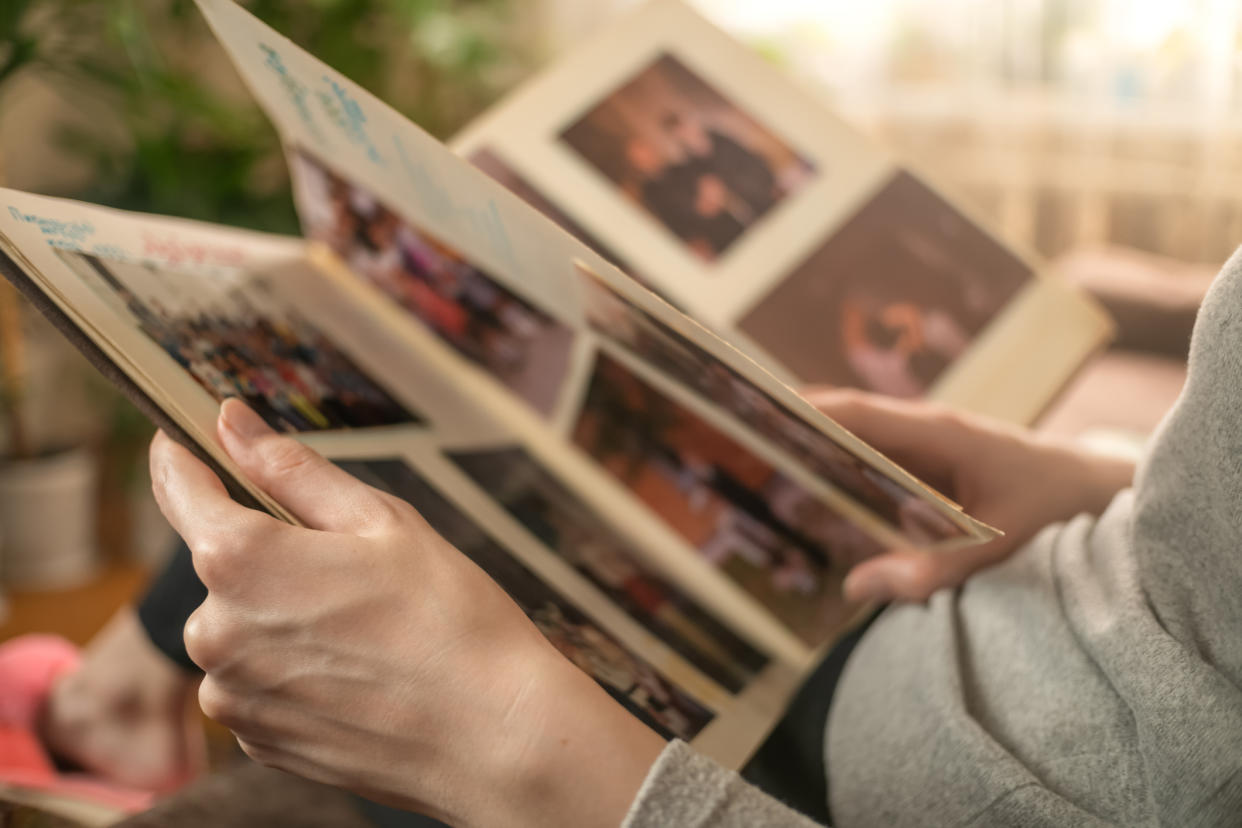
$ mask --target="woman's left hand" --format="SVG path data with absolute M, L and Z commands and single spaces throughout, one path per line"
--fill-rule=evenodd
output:
M 407 503 L 360 482 L 298 442 L 278 435 L 242 403 L 230 400 L 221 409 L 219 440 L 245 473 L 310 527 L 298 528 L 232 502 L 217 478 L 186 450 L 159 434 L 151 448 L 152 475 L 161 509 L 193 550 L 195 567 L 210 594 L 185 627 L 187 651 L 206 673 L 199 693 L 202 710 L 234 731 L 245 752 L 262 762 L 458 825 L 618 825 L 664 743 L 555 651 L 507 595 L 479 568 L 435 533 Z

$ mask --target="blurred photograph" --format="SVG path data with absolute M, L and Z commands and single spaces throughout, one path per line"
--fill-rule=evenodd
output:
M 420 423 L 423 419 L 403 406 L 345 355 L 327 336 L 285 305 L 261 278 L 237 279 L 159 269 L 148 265 L 106 260 L 95 256 L 61 251 L 60 255 L 97 294 L 122 311 L 217 401 L 239 397 L 278 431 L 296 432 Z
M 573 336 L 570 329 L 510 290 L 455 249 L 405 221 L 365 190 L 346 181 L 307 153 L 292 155 L 296 181 L 295 194 L 307 235 L 332 247 L 353 273 L 373 285 L 415 317 L 453 349 L 481 367 L 542 414 L 551 414 L 567 371 Z
M 592 331 L 628 351 L 730 414 L 917 544 L 929 544 L 964 535 L 963 531 L 915 494 L 888 478 L 790 410 L 786 405 L 679 332 L 623 296 L 588 271 L 578 269 L 585 300 L 585 316 Z
M 923 397 L 983 329 L 1034 275 L 1029 266 L 912 175 L 902 171 L 828 240 L 741 318 L 739 328 L 804 382 L 854 387 L 904 398 Z
M 593 624 L 585 615 L 535 575 L 401 459 L 335 461 L 338 466 L 368 484 L 405 500 L 446 540 L 486 572 L 513 599 L 538 628 L 563 655 L 603 686 L 611 695 L 665 738 L 691 739 L 714 718 L 713 713 L 656 671 L 652 666 Z
M 704 261 L 713 262 L 781 202 L 800 191 L 814 177 L 815 168 L 784 141 L 743 111 L 678 59 L 666 53 L 599 102 L 560 134 L 563 141 Z
M 746 591 L 810 645 L 819 642 L 848 615 L 840 595 L 841 578 L 855 563 L 880 551 L 877 543 L 817 497 L 726 434 L 655 389 L 608 355 L 600 353 L 573 435 L 574 441 L 708 561 Z
M 700 608 L 694 601 L 648 566 L 624 540 L 575 494 L 557 480 L 530 455 L 520 448 L 450 453 L 449 458 L 548 548 L 576 569 L 640 624 L 729 692 L 740 692 L 767 662 L 766 657 Z

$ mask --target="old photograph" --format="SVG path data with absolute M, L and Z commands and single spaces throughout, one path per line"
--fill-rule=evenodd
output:
M 973 340 L 1034 275 L 1030 267 L 911 174 L 902 171 L 788 276 L 783 279 L 740 320 L 739 328 L 804 382 L 854 387 L 898 397 L 921 397 L 970 346 Z
M 929 544 L 964 535 L 963 531 L 914 493 L 887 477 L 789 409 L 786 405 L 687 337 L 617 292 L 589 271 L 579 269 L 588 323 L 592 331 L 633 354 L 727 412 L 868 510 L 916 544 Z
M 295 191 L 308 236 L 331 246 L 354 274 L 374 285 L 462 355 L 483 368 L 539 412 L 547 415 L 553 410 L 568 367 L 573 337 L 571 329 L 507 288 L 456 249 L 407 222 L 365 190 L 339 177 L 311 155 L 299 153 L 293 161 L 298 185 Z
M 95 292 L 127 316 L 217 401 L 232 397 L 240 398 L 277 430 L 292 432 L 380 426 L 422 422 L 422 418 L 401 404 L 338 348 L 326 335 L 286 305 L 260 277 L 237 279 L 157 268 L 144 264 L 106 260 L 95 256 L 61 251 L 60 255 Z
M 605 632 L 528 569 L 401 459 L 336 461 L 339 466 L 365 482 L 409 502 L 444 539 L 472 560 L 506 591 L 545 636 L 569 660 L 592 677 L 629 710 L 667 738 L 691 739 L 714 718 L 714 713 L 660 674 L 647 662 Z
M 521 523 L 552 552 L 569 563 L 637 621 L 724 688 L 734 693 L 741 691 L 767 662 L 765 656 L 708 614 L 683 591 L 653 570 L 597 513 L 520 447 L 450 453 L 449 458 Z
M 750 116 L 674 55 L 664 54 L 597 103 L 560 133 L 563 141 L 637 205 L 705 262 L 715 261 L 776 206 L 805 187 L 815 174 L 814 166 L 778 136 Z
M 701 417 L 658 391 L 607 354 L 600 353 L 573 435 L 574 441 L 709 562 L 760 602 L 808 644 L 818 643 L 846 614 L 840 594 L 840 581 L 853 564 L 880 551 L 875 541 L 802 486 Z

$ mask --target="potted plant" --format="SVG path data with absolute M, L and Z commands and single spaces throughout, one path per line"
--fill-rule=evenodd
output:
M 57 340 L 24 304 L 16 290 L 6 281 L 0 279 L 0 412 L 4 425 L 4 443 L 0 469 L 0 578 L 11 585 L 27 588 L 65 587 L 79 583 L 93 575 L 96 559 L 97 478 L 94 454 L 82 443 L 48 445 L 44 434 L 33 431 L 30 405 L 32 401 L 32 382 L 41 381 L 45 388 L 58 372 Z M 45 38 L 42 27 L 58 23 L 56 10 L 29 0 L 6 0 L 0 11 L 0 99 L 8 92 L 13 81 L 33 66 L 52 67 L 71 53 L 57 37 Z M 0 156 L 0 185 L 5 181 L 3 160 Z
M 0 361 L 3 377 L 3 392 L 0 397 L 7 433 L 7 448 L 0 466 L 0 576 L 11 586 L 22 588 L 63 588 L 79 584 L 94 575 L 97 557 L 97 466 L 94 454 L 86 444 L 39 446 L 28 425 L 28 397 L 31 351 L 27 346 L 30 313 L 23 309 L 12 286 L 5 282 L 0 287 Z

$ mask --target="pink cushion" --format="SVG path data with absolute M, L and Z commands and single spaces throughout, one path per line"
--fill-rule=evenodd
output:
M 0 644 L 0 783 L 87 801 L 122 812 L 134 812 L 146 809 L 152 801 L 152 793 L 115 785 L 77 773 L 60 773 L 38 736 L 39 716 L 56 680 L 79 664 L 79 653 L 76 647 L 62 638 L 48 635 L 26 635 Z

